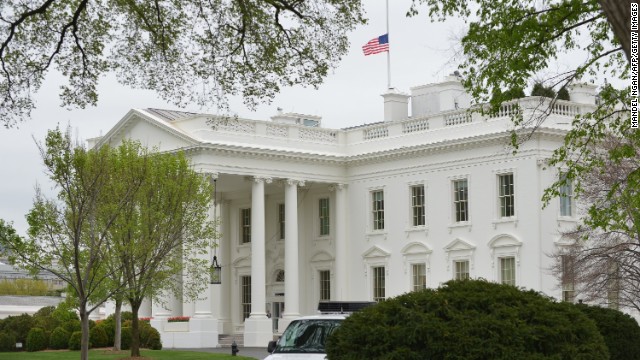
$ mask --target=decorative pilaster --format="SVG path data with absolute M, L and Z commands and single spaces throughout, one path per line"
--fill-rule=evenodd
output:
M 290 179 L 285 182 L 285 302 L 286 306 L 283 318 L 294 318 L 300 316 L 299 275 L 299 255 L 298 232 L 298 197 L 297 199 L 298 186 L 303 186 L 305 182 Z
M 335 287 L 336 295 L 335 300 L 348 300 L 348 280 L 349 274 L 347 270 L 347 226 L 348 222 L 347 195 L 347 185 L 343 184 L 338 184 L 334 186 L 336 203 L 335 218 L 335 274 L 334 278 L 336 281 Z

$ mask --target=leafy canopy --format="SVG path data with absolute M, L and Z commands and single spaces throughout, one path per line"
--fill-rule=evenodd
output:
M 137 88 L 154 90 L 164 99 L 179 106 L 190 104 L 224 106 L 227 95 L 241 95 L 248 106 L 253 106 L 259 101 L 273 97 L 281 87 L 298 84 L 317 86 L 348 50 L 347 33 L 357 25 L 365 23 L 361 0 L 268 0 L 260 1 L 238 0 L 136 0 L 11 0 L 0 2 L 0 116 L 5 126 L 11 126 L 28 117 L 35 104 L 32 96 L 41 86 L 47 74 L 53 67 L 68 80 L 60 89 L 62 105 L 82 108 L 95 105 L 98 100 L 97 84 L 101 75 L 114 72 L 122 84 Z

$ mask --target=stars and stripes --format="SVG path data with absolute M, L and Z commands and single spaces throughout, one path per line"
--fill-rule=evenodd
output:
M 384 34 L 371 40 L 365 44 L 362 48 L 365 56 L 389 51 L 389 43 L 388 34 Z

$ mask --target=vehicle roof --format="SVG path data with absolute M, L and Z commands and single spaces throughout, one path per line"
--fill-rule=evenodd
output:
M 297 320 L 314 320 L 312 319 L 321 320 L 330 320 L 335 319 L 339 320 L 343 320 L 350 314 L 319 314 L 317 315 L 312 315 L 304 316 L 294 319 Z

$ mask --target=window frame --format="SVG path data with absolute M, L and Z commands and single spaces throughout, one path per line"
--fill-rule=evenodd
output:
M 566 182 L 558 188 L 559 200 L 559 208 L 558 212 L 560 217 L 571 218 L 574 216 L 574 196 L 573 181 L 566 179 L 567 175 L 565 172 L 559 172 L 559 181 L 565 180 Z
M 409 184 L 410 215 L 411 227 L 415 228 L 420 227 L 426 227 L 426 187 L 424 183 Z M 414 190 L 421 189 L 422 194 L 416 194 Z
M 467 280 L 471 278 L 470 271 L 471 268 L 470 263 L 470 259 L 466 258 L 461 258 L 457 259 L 453 259 L 453 280 Z M 465 272 L 458 271 L 460 270 L 459 264 L 466 264 L 466 277 L 459 276 L 459 274 L 465 274 Z
M 575 256 L 568 254 L 561 254 L 560 256 L 562 276 L 561 279 L 562 301 L 574 303 L 575 301 Z
M 375 302 L 380 302 L 386 299 L 386 265 L 376 265 L 371 267 L 371 273 L 372 275 L 371 279 L 372 283 L 372 300 Z
M 384 188 L 371 189 L 369 197 L 370 199 L 371 227 L 373 231 L 380 232 L 385 230 L 385 224 L 384 201 Z M 381 195 L 380 199 L 376 199 L 377 194 Z
M 240 316 L 243 322 L 250 317 L 251 311 L 251 275 L 240 275 Z M 248 282 L 246 281 L 248 278 Z
M 499 277 L 498 279 L 499 283 L 513 286 L 517 286 L 517 271 L 516 260 L 515 256 L 506 255 L 508 256 L 498 256 L 498 271 Z M 504 267 L 509 261 L 511 268 Z
M 497 182 L 498 192 L 497 196 L 498 202 L 498 217 L 501 219 L 507 219 L 512 218 L 516 216 L 515 193 L 516 188 L 515 185 L 515 174 L 512 172 L 503 172 L 497 174 Z M 510 177 L 510 183 L 504 184 L 502 180 L 506 177 Z M 510 189 L 504 192 L 505 188 L 509 188 Z
M 327 197 L 322 197 L 318 198 L 318 233 L 320 237 L 327 237 L 331 235 L 331 207 L 330 209 L 331 204 L 330 197 L 326 196 Z M 326 202 L 326 207 L 323 207 L 323 202 Z M 326 209 L 326 214 L 322 211 Z
M 244 207 L 240 208 L 239 215 L 239 223 L 240 227 L 239 231 L 240 245 L 251 244 L 251 225 L 252 227 L 251 220 L 251 207 Z
M 319 294 L 319 301 L 331 301 L 331 271 L 328 269 L 317 269 L 318 276 Z M 324 297 L 325 294 L 329 296 Z
M 423 290 L 427 288 L 427 268 L 426 263 L 421 262 L 419 263 L 411 263 L 411 291 L 418 291 Z M 422 274 L 416 274 L 416 270 L 417 266 L 422 268 Z
M 286 232 L 286 218 L 285 213 L 286 209 L 284 203 L 279 203 L 277 204 L 278 208 L 278 227 L 279 235 L 278 240 L 285 240 Z
M 469 202 L 469 177 L 460 177 L 451 179 L 452 195 L 452 205 L 453 215 L 452 217 L 453 223 L 460 224 L 464 224 L 469 223 L 470 219 Z M 457 190 L 457 184 L 464 182 L 465 186 L 465 191 L 463 192 L 464 196 L 460 196 L 459 190 Z M 464 214 L 464 220 L 462 216 L 459 215 Z

